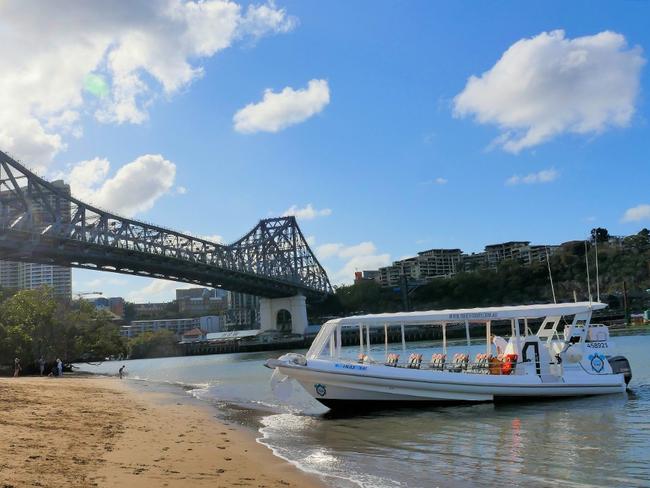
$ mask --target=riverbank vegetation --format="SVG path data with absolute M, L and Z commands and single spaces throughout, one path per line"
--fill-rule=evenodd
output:
M 450 278 L 437 278 L 423 285 L 410 284 L 407 301 L 401 288 L 383 288 L 373 281 L 363 281 L 354 285 L 337 287 L 335 295 L 324 302 L 310 306 L 310 316 L 314 321 L 324 317 L 362 313 L 394 312 L 409 309 L 435 309 L 508 305 L 512 304 L 553 302 L 553 297 L 546 260 L 528 265 L 513 260 L 502 262 L 496 270 L 482 269 L 470 272 L 461 272 Z M 594 239 L 598 239 L 598 258 L 601 301 L 607 303 L 611 311 L 624 313 L 627 305 L 628 311 L 641 311 L 650 307 L 650 231 L 643 229 L 639 233 L 620 239 L 611 239 L 606 229 L 594 229 L 592 242 L 588 244 L 586 251 L 584 241 L 567 242 L 549 259 L 557 301 L 574 301 L 574 296 L 579 300 L 589 300 L 589 291 L 587 285 L 585 255 L 587 251 L 590 264 L 592 298 L 596 300 L 595 259 L 596 247 Z
M 171 356 L 179 354 L 178 341 L 174 333 L 168 330 L 159 330 L 152 332 L 146 332 L 134 338 L 130 339 L 128 343 L 129 351 L 129 358 L 134 359 Z
M 25 371 L 37 370 L 37 362 L 41 357 L 51 366 L 59 357 L 63 362 L 103 360 L 107 356 L 126 355 L 126 346 L 119 334 L 119 326 L 112 322 L 104 312 L 96 310 L 91 304 L 81 301 L 72 303 L 58 300 L 53 296 L 51 289 L 45 287 L 33 290 L 24 290 L 12 293 L 6 291 L 0 292 L 0 364 L 12 364 L 15 357 L 19 358 Z

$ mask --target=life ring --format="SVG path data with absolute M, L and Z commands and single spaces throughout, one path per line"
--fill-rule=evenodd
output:
M 506 354 L 501 366 L 501 375 L 510 375 L 518 358 L 517 354 Z

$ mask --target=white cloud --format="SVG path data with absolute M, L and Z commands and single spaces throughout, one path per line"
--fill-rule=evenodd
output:
M 73 196 L 90 204 L 98 187 L 106 179 L 110 167 L 110 163 L 107 159 L 98 157 L 91 160 L 82 161 L 74 165 L 71 170 L 64 178 L 69 182 Z
M 346 246 L 340 243 L 327 243 L 317 247 L 316 252 L 320 259 L 326 259 L 335 256 L 342 259 L 347 259 L 372 254 L 376 252 L 376 246 L 371 241 L 365 241 L 356 245 Z
M 299 219 L 306 220 L 311 220 L 319 217 L 328 216 L 332 214 L 332 210 L 328 208 L 321 209 L 319 210 L 313 207 L 311 203 L 309 203 L 304 207 L 300 209 L 297 205 L 293 205 L 282 214 L 284 216 L 294 216 Z
M 93 112 L 103 122 L 140 123 L 147 118 L 147 108 L 159 93 L 171 96 L 204 73 L 199 60 L 212 56 L 242 38 L 256 39 L 267 34 L 288 32 L 297 22 L 271 2 L 243 9 L 232 0 L 189 1 L 177 0 L 133 0 L 126 2 L 89 2 L 67 0 L 60 2 L 0 2 L 0 57 L 7 68 L 0 73 L 0 147 L 38 169 L 45 168 L 57 152 L 66 148 L 65 135 L 81 136 L 80 115 Z
M 270 132 L 277 132 L 291 126 L 302 122 L 323 110 L 330 100 L 329 86 L 326 80 L 311 79 L 308 84 L 307 88 L 295 90 L 290 87 L 285 87 L 280 93 L 275 93 L 270 89 L 265 90 L 263 100 L 258 103 L 252 103 L 239 110 L 233 117 L 234 126 L 235 130 L 241 133 Z
M 106 159 L 96 158 L 92 160 L 83 161 L 73 166 L 66 179 L 70 182 L 71 191 L 74 196 L 86 202 L 123 216 L 130 217 L 136 214 L 150 209 L 159 198 L 170 192 L 174 183 L 176 171 L 176 165 L 160 156 L 148 154 L 139 157 L 133 161 L 121 167 L 112 178 L 106 179 L 111 164 Z
M 390 264 L 390 254 L 370 254 L 372 255 L 356 256 L 350 259 L 337 271 L 330 273 L 330 277 L 335 284 L 350 284 L 354 279 L 354 271 L 373 270 Z
M 86 291 L 90 290 L 95 291 L 103 291 L 102 288 L 107 285 L 118 286 L 126 285 L 127 283 L 126 279 L 114 278 L 109 278 L 103 277 L 101 278 L 97 278 L 83 283 L 84 287 L 82 288 Z M 74 289 L 78 288 L 76 285 Z
M 548 170 L 543 170 L 536 173 L 532 173 L 523 176 L 515 175 L 512 176 L 506 180 L 506 185 L 511 186 L 521 184 L 529 184 L 548 183 L 556 180 L 559 174 L 555 169 L 546 169 Z
M 626 210 L 622 218 L 622 222 L 635 222 L 645 220 L 650 220 L 650 204 L 641 204 L 634 207 L 630 208 Z
M 443 177 L 437 177 L 437 178 L 429 180 L 422 181 L 421 184 L 424 185 L 444 185 L 448 183 L 448 179 L 447 179 Z
M 221 235 L 214 234 L 210 235 L 205 235 L 200 237 L 211 242 L 222 244 L 225 242 L 223 237 Z
M 209 235 L 205 234 L 205 235 L 193 233 L 189 231 L 184 231 L 183 233 L 197 238 L 206 240 L 215 243 L 219 244 L 223 244 L 225 243 L 224 238 L 220 235 L 215 234 Z
M 639 90 L 641 68 L 645 62 L 640 47 L 629 47 L 624 36 L 615 32 L 605 31 L 595 35 L 568 39 L 562 30 L 542 33 L 532 38 L 519 40 L 508 49 L 494 66 L 479 77 L 471 76 L 462 92 L 454 98 L 454 115 L 461 117 L 473 115 L 477 122 L 497 125 L 503 132 L 493 143 L 513 153 L 542 143 L 562 133 L 597 134 L 612 126 L 621 127 L 628 125 L 635 111 L 635 104 Z
M 242 32 L 257 38 L 264 36 L 269 32 L 285 33 L 290 31 L 297 26 L 298 20 L 292 16 L 287 16 L 285 10 L 277 8 L 272 0 L 268 4 L 256 5 L 249 5 L 246 14 L 240 21 L 240 29 Z
M 390 254 L 378 254 L 375 244 L 369 241 L 365 241 L 358 244 L 347 246 L 341 243 L 329 243 L 318 246 L 315 251 L 318 259 L 323 261 L 330 260 L 330 266 L 326 267 L 331 281 L 335 284 L 345 284 L 353 281 L 355 271 L 371 270 L 390 264 Z
M 138 303 L 171 301 L 175 298 L 175 290 L 190 288 L 197 285 L 188 284 L 172 281 L 157 279 L 150 279 L 148 284 L 142 288 L 137 290 L 134 290 L 127 294 L 126 301 Z
M 373 243 L 369 241 L 365 241 L 360 243 L 356 245 L 344 247 L 338 251 L 338 255 L 342 258 L 354 258 L 363 256 L 370 255 L 376 252 L 376 247 Z
M 317 247 L 316 252 L 317 256 L 321 259 L 325 259 L 329 258 L 333 256 L 337 256 L 340 250 L 344 247 L 343 244 L 337 243 L 327 243 Z
M 176 187 L 176 194 L 181 195 L 183 195 L 187 193 L 187 188 L 183 186 L 180 186 Z

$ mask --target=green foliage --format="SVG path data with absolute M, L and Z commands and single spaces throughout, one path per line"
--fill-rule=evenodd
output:
M 52 346 L 52 341 L 55 337 L 59 324 L 55 323 L 56 304 L 49 289 L 44 288 L 37 290 L 27 290 L 18 292 L 3 302 L 0 306 L 0 313 L 2 324 L 4 340 L 2 342 L 3 347 L 0 353 L 5 363 L 10 361 L 12 355 L 25 360 L 37 358 Z
M 629 236 L 625 238 L 625 243 L 626 247 L 636 252 L 641 253 L 647 252 L 650 248 L 650 231 L 645 228 L 635 235 Z
M 607 229 L 598 227 L 591 230 L 592 241 L 596 241 L 599 243 L 603 242 L 607 242 L 609 238 L 609 233 Z
M 24 290 L 5 297 L 0 304 L 0 364 L 10 364 L 14 357 L 19 357 L 25 365 L 34 364 L 41 356 L 50 363 L 59 358 L 66 362 L 78 360 L 102 359 L 107 356 L 125 353 L 124 343 L 119 335 L 119 327 L 111 322 L 103 312 L 97 312 L 90 304 L 81 301 L 75 309 L 68 303 L 55 300 L 50 288 L 41 288 L 33 290 Z
M 136 312 L 134 304 L 130 302 L 125 302 L 124 309 L 124 320 L 128 323 L 132 322 L 131 321 L 136 319 Z
M 130 358 L 136 359 L 141 358 L 159 357 L 166 356 L 172 356 L 178 354 L 177 343 L 174 333 L 168 330 L 161 330 L 153 332 L 146 332 L 130 340 L 129 347 Z

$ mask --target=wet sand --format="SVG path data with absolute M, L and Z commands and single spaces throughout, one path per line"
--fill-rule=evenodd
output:
M 325 487 L 320 480 L 302 472 L 290 464 L 276 457 L 265 447 L 257 443 L 252 433 L 215 419 L 209 407 L 181 401 L 168 394 L 137 391 L 118 379 L 93 377 L 27 378 L 0 378 L 0 437 L 2 441 L 0 461 L 0 488 L 37 487 L 187 487 Z

